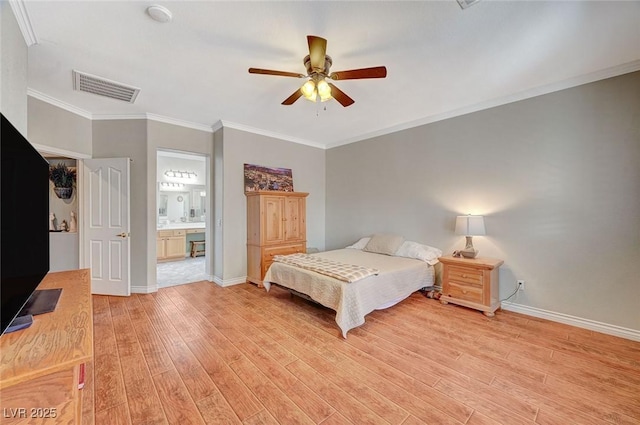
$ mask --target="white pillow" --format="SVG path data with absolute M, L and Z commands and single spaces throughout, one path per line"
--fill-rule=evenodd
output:
M 352 245 L 346 247 L 346 248 L 353 249 L 357 249 L 362 250 L 367 244 L 371 238 L 369 237 L 366 237 L 362 238 L 358 241 Z
M 395 256 L 413 258 L 424 261 L 431 265 L 434 265 L 439 262 L 438 257 L 442 256 L 442 251 L 439 249 L 411 241 L 405 241 L 398 249 L 395 253 Z
M 394 255 L 395 253 L 404 241 L 404 237 L 399 235 L 391 234 L 374 234 L 370 240 L 367 244 L 363 249 L 363 251 L 382 254 L 387 255 Z

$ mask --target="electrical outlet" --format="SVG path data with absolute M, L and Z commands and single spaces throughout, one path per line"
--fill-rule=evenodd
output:
M 525 281 L 523 280 L 517 280 L 518 287 L 518 291 L 524 291 L 525 289 Z

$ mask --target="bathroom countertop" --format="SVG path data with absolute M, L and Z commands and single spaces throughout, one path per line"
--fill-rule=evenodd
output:
M 205 229 L 205 222 L 181 222 L 179 223 L 170 223 L 162 225 L 157 225 L 157 230 L 164 230 L 187 229 Z

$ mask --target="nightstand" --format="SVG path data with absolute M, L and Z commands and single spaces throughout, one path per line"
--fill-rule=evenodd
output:
M 495 312 L 500 306 L 498 285 L 499 281 L 498 271 L 503 262 L 502 260 L 482 257 L 472 259 L 444 256 L 438 259 L 442 264 L 442 295 L 440 299 L 442 304 L 453 303 L 482 311 L 488 317 L 493 317 Z

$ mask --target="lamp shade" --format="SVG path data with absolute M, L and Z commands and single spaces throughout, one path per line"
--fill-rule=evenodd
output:
M 455 230 L 455 234 L 459 235 L 472 236 L 484 235 L 486 234 L 484 222 L 484 216 L 465 215 L 467 216 L 457 216 L 456 221 Z

